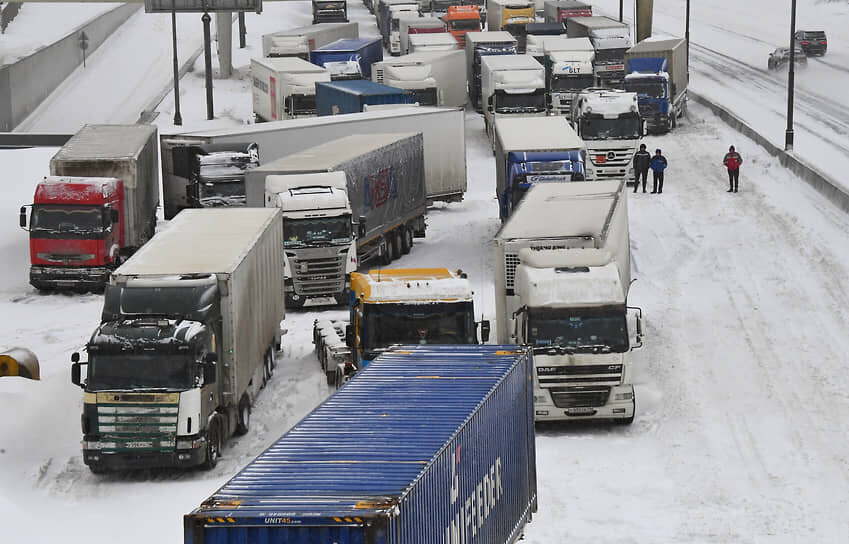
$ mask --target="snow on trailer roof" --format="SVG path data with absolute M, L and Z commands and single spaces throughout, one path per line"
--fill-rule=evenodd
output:
M 487 65 L 490 69 L 509 70 L 542 70 L 544 66 L 532 56 L 525 54 L 517 54 L 515 55 L 492 55 L 480 57 L 482 64 Z
M 536 151 L 553 151 L 565 149 L 582 149 L 586 147 L 583 141 L 575 132 L 564 117 L 558 116 L 548 117 L 522 117 L 508 118 L 504 117 L 495 119 L 495 131 L 504 152 L 519 151 L 529 152 Z
M 325 73 L 327 69 L 317 65 L 298 57 L 267 57 L 265 58 L 254 58 L 250 61 L 260 65 L 270 70 L 277 72 L 300 73 Z
M 473 294 L 469 280 L 459 274 L 444 268 L 420 269 L 384 269 L 372 270 L 367 274 L 352 274 L 351 286 L 352 290 L 363 293 L 363 298 L 369 302 L 381 302 L 385 303 L 418 301 L 423 302 L 452 301 L 472 301 Z
M 234 525 L 264 524 L 270 512 L 286 512 L 285 518 L 365 517 L 384 514 L 390 506 L 404 503 L 417 481 L 430 471 L 446 446 L 461 433 L 478 408 L 517 367 L 521 368 L 530 352 L 516 346 L 480 345 L 422 346 L 398 346 L 375 359 L 342 388 L 322 403 L 202 503 L 189 516 L 231 519 Z M 422 425 L 422 417 L 427 417 L 427 426 Z M 374 403 L 365 399 L 381 399 Z
M 280 213 L 278 208 L 211 208 L 207 209 L 184 209 L 173 218 L 166 229 L 159 232 L 116 270 L 113 276 L 170 276 L 194 274 L 231 274 L 244 259 L 251 248 Z
M 546 183 L 533 185 L 496 236 L 498 240 L 544 238 L 555 238 L 583 233 L 587 236 L 597 237 L 603 233 L 607 225 L 610 210 L 614 201 L 625 198 L 624 191 L 624 181 L 603 181 Z
M 581 252 L 582 250 L 572 249 L 568 250 L 559 250 L 562 255 L 558 265 L 546 267 L 517 266 L 515 284 L 523 302 L 530 307 L 565 307 L 574 306 L 576 301 L 580 301 L 580 306 L 610 304 L 611 301 L 622 300 L 624 295 L 623 288 L 617 264 L 611 262 L 608 253 L 608 262 L 596 267 L 593 274 L 584 274 L 567 270 L 569 263 L 565 258 L 569 253 Z M 520 253 L 520 258 L 532 252 L 528 249 L 523 249 Z M 563 276 L 569 274 L 569 281 L 563 281 Z M 586 264 L 576 258 L 575 263 Z
M 467 42 L 474 44 L 481 43 L 517 43 L 516 39 L 513 35 L 506 31 L 476 31 L 466 33 L 465 37 Z
M 312 50 L 315 51 L 346 51 L 357 50 L 366 45 L 382 40 L 378 37 L 374 38 L 366 37 L 361 38 L 342 38 L 331 43 Z
M 140 151 L 149 140 L 152 135 L 156 135 L 156 126 L 142 124 L 124 125 L 110 124 L 106 125 L 94 124 L 86 124 L 56 152 L 50 161 L 63 160 L 107 160 L 137 157 Z
M 390 133 L 356 134 L 330 141 L 257 167 L 254 171 L 260 173 L 265 171 L 277 173 L 288 172 L 292 173 L 324 171 L 329 170 L 342 163 L 356 158 L 376 148 L 386 146 L 421 133 L 407 132 L 409 133 Z
M 545 52 L 578 51 L 591 52 L 595 51 L 594 46 L 588 37 L 568 38 L 561 36 L 546 36 L 543 41 L 543 47 Z
M 649 37 L 639 42 L 626 51 L 629 53 L 642 53 L 661 52 L 681 46 L 685 45 L 685 40 L 682 38 L 659 38 Z

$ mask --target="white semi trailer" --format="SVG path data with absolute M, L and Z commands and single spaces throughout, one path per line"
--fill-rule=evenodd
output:
M 253 110 L 258 121 L 272 121 L 305 117 L 317 116 L 315 82 L 329 82 L 331 78 L 330 73 L 325 68 L 296 57 L 284 57 L 282 58 L 251 59 L 251 71 Z
M 415 102 L 422 106 L 464 107 L 467 101 L 467 83 L 465 75 L 465 52 L 458 50 L 451 51 L 428 51 L 413 53 L 375 63 L 372 69 L 372 78 L 375 82 L 410 91 L 415 95 Z
M 601 419 L 629 423 L 634 420 L 635 404 L 630 352 L 642 346 L 642 310 L 628 307 L 628 295 L 631 282 L 627 201 L 624 181 L 585 182 L 541 184 L 531 188 L 519 206 L 495 237 L 495 292 L 498 343 L 528 345 L 534 349 L 534 399 L 536 420 L 574 420 Z
M 231 435 L 248 433 L 253 400 L 271 375 L 282 340 L 281 321 L 284 317 L 283 280 L 283 217 L 278 209 L 219 208 L 184 210 L 112 274 L 105 292 L 101 322 L 86 345 L 89 360 L 81 363 L 79 353 L 72 354 L 72 381 L 83 389 L 83 460 L 93 472 L 160 467 L 215 466 L 222 447 Z

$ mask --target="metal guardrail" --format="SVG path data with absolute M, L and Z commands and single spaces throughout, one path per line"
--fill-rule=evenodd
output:
M 0 132 L 0 149 L 26 148 L 35 147 L 60 147 L 71 138 L 73 134 L 30 133 L 21 132 Z
M 723 107 L 688 89 L 688 96 L 700 104 L 708 108 L 731 127 L 748 137 L 778 159 L 780 164 L 806 182 L 844 212 L 849 213 L 849 193 L 830 177 L 804 162 L 793 153 L 789 153 L 772 143 L 734 114 Z

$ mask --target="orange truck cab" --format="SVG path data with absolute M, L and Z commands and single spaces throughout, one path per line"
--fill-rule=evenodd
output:
M 482 27 L 479 5 L 453 5 L 448 7 L 447 13 L 441 18 L 448 26 L 449 31 L 457 41 L 461 49 L 465 47 L 465 33 L 471 32 L 481 31 Z

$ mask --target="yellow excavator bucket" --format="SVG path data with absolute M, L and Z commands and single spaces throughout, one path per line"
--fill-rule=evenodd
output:
M 0 353 L 0 377 L 7 376 L 18 376 L 35 380 L 40 380 L 40 373 L 38 360 L 35 354 L 26 348 L 15 347 L 4 352 Z

